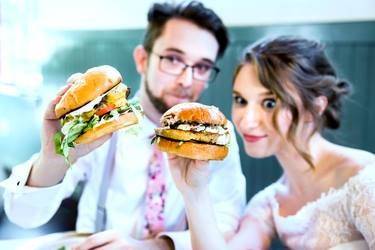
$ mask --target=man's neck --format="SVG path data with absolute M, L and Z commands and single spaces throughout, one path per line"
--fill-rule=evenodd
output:
M 162 115 L 155 107 L 145 92 L 143 88 L 141 88 L 139 92 L 139 101 L 143 109 L 145 116 L 152 122 L 157 125 L 160 125 L 160 119 Z

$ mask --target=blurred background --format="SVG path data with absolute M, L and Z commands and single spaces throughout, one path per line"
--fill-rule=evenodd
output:
M 125 83 L 134 90 L 138 89 L 139 78 L 136 72 L 132 57 L 132 49 L 142 41 L 148 8 L 155 1 L 143 0 L 132 1 L 126 0 L 99 1 L 95 0 L 0 0 L 0 180 L 5 179 L 10 173 L 12 167 L 26 160 L 34 153 L 38 152 L 40 146 L 39 137 L 41 114 L 47 102 L 64 83 L 67 77 L 74 72 L 83 72 L 93 66 L 108 64 L 118 68 L 125 78 Z M 328 54 L 335 64 L 340 76 L 352 82 L 354 87 L 354 93 L 344 107 L 342 128 L 334 132 L 327 131 L 327 136 L 338 143 L 375 152 L 375 135 L 373 129 L 375 119 L 375 0 L 297 0 L 227 1 L 205 0 L 203 3 L 217 12 L 229 27 L 231 43 L 223 59 L 219 63 L 222 72 L 201 99 L 203 103 L 217 105 L 229 118 L 231 105 L 231 84 L 233 70 L 244 47 L 259 38 L 281 35 L 298 35 L 318 40 L 326 44 Z M 75 225 L 76 205 L 80 192 L 79 187 L 73 197 L 64 201 L 55 217 L 45 226 L 35 229 L 22 229 L 10 223 L 4 215 L 0 198 L 0 239 L 27 237 L 58 231 L 73 230 Z M 247 178 L 247 198 L 277 179 L 281 172 L 274 158 L 263 160 L 250 159 L 241 151 L 242 168 Z

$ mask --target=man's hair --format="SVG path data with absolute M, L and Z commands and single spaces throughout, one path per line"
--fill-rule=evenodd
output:
M 186 4 L 182 3 L 178 4 L 164 3 L 157 3 L 153 4 L 148 13 L 148 24 L 143 43 L 145 49 L 149 54 L 152 50 L 156 39 L 162 34 L 165 24 L 170 20 L 174 18 L 190 21 L 201 28 L 205 29 L 213 34 L 219 44 L 218 57 L 222 57 L 229 42 L 227 29 L 217 14 L 213 10 L 206 8 L 201 2 L 193 1 Z

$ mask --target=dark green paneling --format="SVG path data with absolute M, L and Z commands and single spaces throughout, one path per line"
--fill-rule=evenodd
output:
M 80 31 L 50 32 L 50 36 L 56 43 L 56 50 L 51 56 L 49 61 L 43 66 L 43 74 L 45 78 L 45 82 L 48 84 L 62 85 L 70 74 L 77 72 L 83 72 L 91 67 L 104 64 L 108 64 L 117 68 L 123 75 L 127 84 L 135 90 L 138 86 L 139 78 L 134 65 L 132 57 L 132 52 L 134 48 L 142 40 L 143 30 L 133 30 L 129 31 L 117 30 L 115 31 Z
M 221 72 L 216 81 L 210 85 L 209 90 L 202 96 L 202 102 L 219 106 L 227 116 L 230 116 L 232 74 L 241 52 L 248 44 L 266 36 L 289 35 L 298 35 L 322 41 L 327 47 L 327 53 L 337 67 L 339 74 L 353 83 L 355 92 L 351 100 L 344 105 L 344 110 L 342 128 L 338 131 L 326 133 L 331 139 L 342 144 L 358 147 L 375 152 L 375 133 L 372 132 L 372 128 L 375 124 L 375 118 L 373 112 L 375 108 L 375 87 L 373 86 L 375 77 L 375 22 L 360 22 L 356 23 L 318 24 L 246 27 L 235 27 L 230 29 L 230 33 L 232 42 L 225 56 L 219 63 Z M 118 30 L 114 31 L 57 32 L 51 33 L 57 42 L 57 49 L 51 59 L 43 68 L 46 84 L 62 84 L 68 75 L 74 72 L 83 71 L 92 66 L 103 64 L 109 64 L 118 68 L 125 77 L 126 83 L 134 89 L 138 87 L 139 78 L 134 67 L 132 56 L 133 48 L 142 40 L 143 30 L 133 30 L 129 31 Z M 250 159 L 241 149 L 241 156 L 243 169 L 247 178 L 247 192 L 249 197 L 269 183 L 277 179 L 281 172 L 274 159 L 258 160 Z

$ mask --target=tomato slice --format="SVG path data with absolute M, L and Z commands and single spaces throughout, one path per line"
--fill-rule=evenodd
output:
M 96 115 L 101 116 L 107 113 L 116 108 L 117 107 L 113 104 L 105 104 L 101 106 L 100 106 L 95 113 Z

